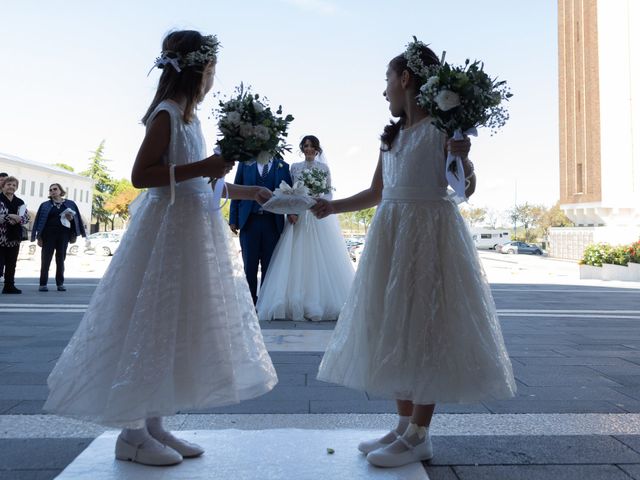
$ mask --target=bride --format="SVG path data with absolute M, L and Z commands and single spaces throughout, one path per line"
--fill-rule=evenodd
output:
M 261 286 L 256 307 L 260 320 L 286 319 L 297 321 L 306 319 L 314 321 L 336 320 L 345 301 L 354 276 L 354 269 L 336 216 L 330 216 L 319 220 L 308 210 L 298 216 L 288 215 L 289 219 L 274 251 L 265 279 Z M 329 168 L 324 158 L 318 137 L 307 135 L 302 140 L 299 147 L 306 159 L 302 162 L 294 163 L 291 167 L 292 181 L 300 180 L 302 171 L 315 168 L 327 172 L 327 183 L 331 186 L 331 180 Z M 330 199 L 330 193 L 320 197 Z

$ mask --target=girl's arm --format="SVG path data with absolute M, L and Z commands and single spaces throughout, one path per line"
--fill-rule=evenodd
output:
M 165 186 L 170 184 L 170 166 L 163 163 L 163 156 L 169 147 L 171 127 L 169 113 L 161 110 L 153 119 L 147 131 L 135 160 L 131 175 L 132 184 L 137 188 L 145 188 Z M 205 177 L 222 178 L 233 166 L 234 162 L 227 162 L 220 156 L 215 154 L 200 161 L 175 167 L 175 178 L 176 182 L 198 177 Z
M 323 218 L 331 214 L 334 214 L 360 210 L 372 207 L 378 204 L 381 199 L 383 186 L 382 173 L 382 154 L 380 152 L 376 169 L 369 188 L 345 199 L 329 201 L 323 199 L 319 199 L 314 207 L 311 208 L 312 212 L 319 218 Z

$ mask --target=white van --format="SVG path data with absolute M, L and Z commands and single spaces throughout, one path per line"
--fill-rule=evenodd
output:
M 504 230 L 480 229 L 474 228 L 471 231 L 473 239 L 477 249 L 491 249 L 495 250 L 498 245 L 502 245 L 511 241 L 510 234 L 508 231 Z

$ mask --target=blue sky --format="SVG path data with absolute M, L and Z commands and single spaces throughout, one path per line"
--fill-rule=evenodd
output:
M 116 177 L 127 177 L 144 132 L 139 122 L 153 96 L 159 75 L 157 70 L 146 76 L 160 49 L 162 37 L 172 29 L 188 28 L 217 34 L 222 44 L 214 91 L 229 93 L 242 81 L 296 117 L 290 132 L 290 143 L 297 144 L 300 137 L 310 133 L 319 137 L 329 159 L 338 196 L 350 195 L 369 185 L 377 158 L 380 131 L 390 117 L 382 92 L 387 61 L 403 51 L 412 34 L 431 45 L 436 52 L 447 50 L 447 60 L 459 64 L 467 58 L 484 60 L 487 72 L 508 81 L 515 96 L 510 103 L 511 121 L 497 136 L 483 130 L 474 142 L 471 155 L 479 175 L 479 186 L 471 204 L 505 210 L 513 204 L 516 181 L 519 200 L 551 204 L 558 199 L 557 21 L 556 1 L 501 0 L 444 2 L 440 1 L 281 0 L 207 1 L 64 1 L 4 0 L 0 22 L 0 57 L 2 61 L 0 80 L 0 151 L 45 163 L 64 162 L 83 169 L 92 150 L 104 139 L 111 169 Z M 213 148 L 217 131 L 210 113 L 216 102 L 211 96 L 204 101 L 199 112 L 209 150 Z M 290 163 L 301 159 L 294 153 L 286 158 Z

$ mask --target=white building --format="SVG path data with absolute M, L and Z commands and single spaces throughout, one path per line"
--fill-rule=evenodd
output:
M 68 171 L 57 167 L 48 165 L 6 154 L 0 152 L 0 172 L 4 172 L 19 179 L 19 185 L 16 195 L 24 201 L 31 216 L 31 224 L 32 224 L 39 205 L 48 199 L 48 188 L 53 183 L 59 183 L 67 193 L 66 198 L 72 200 L 77 204 L 85 226 L 89 228 L 91 220 L 92 194 L 94 183 L 92 179 Z
M 637 240 L 640 236 L 640 0 L 558 0 L 560 151 L 560 199 L 562 211 L 576 224 L 576 228 L 555 228 L 550 233 L 551 254 L 558 257 L 579 259 L 586 244 L 596 242 L 623 244 Z

